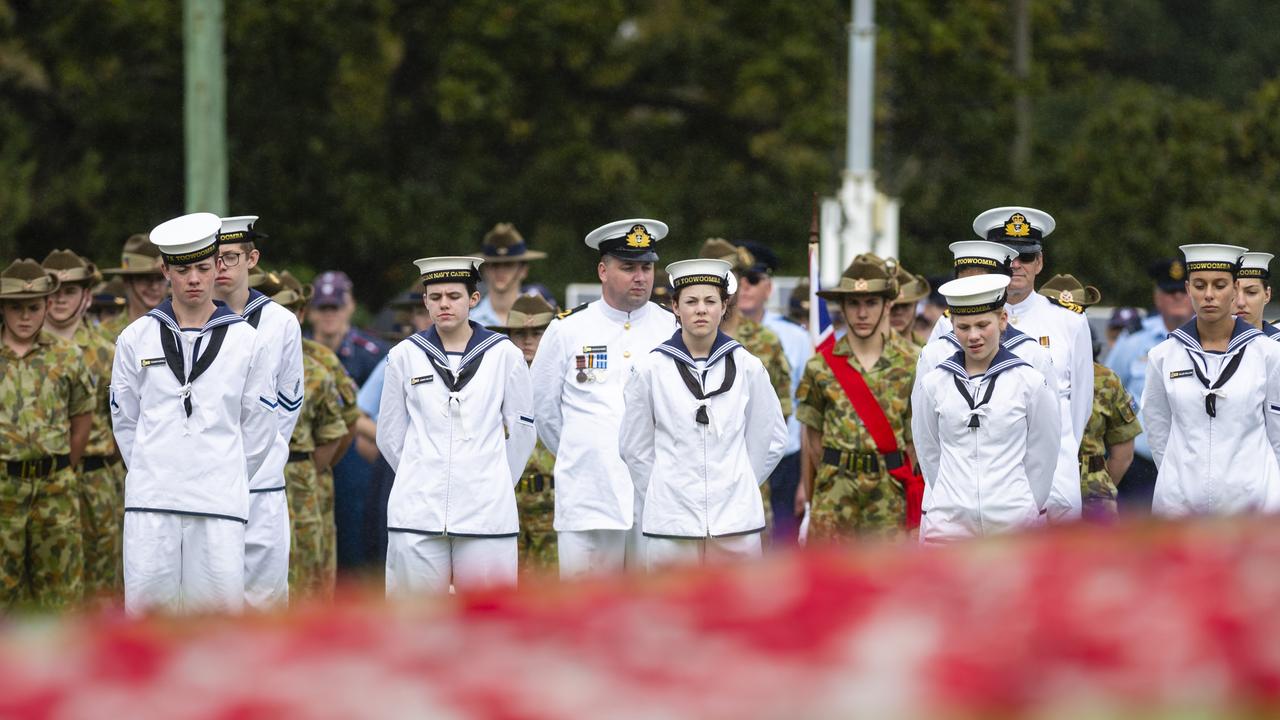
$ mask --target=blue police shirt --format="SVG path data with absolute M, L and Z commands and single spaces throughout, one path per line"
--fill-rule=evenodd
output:
M 784 452 L 787 456 L 800 450 L 800 424 L 794 411 L 796 404 L 795 396 L 807 361 L 814 351 L 808 332 L 798 324 L 778 314 L 766 312 L 762 322 L 779 337 L 784 354 L 790 366 L 790 390 L 793 412 L 787 421 L 789 438 Z
M 1148 352 L 1168 337 L 1168 331 L 1161 316 L 1153 313 L 1144 319 L 1141 327 L 1118 340 L 1106 358 L 1106 366 L 1116 373 L 1122 383 L 1136 402 L 1140 404 L 1145 383 Z M 1153 458 L 1144 433 L 1135 438 L 1135 454 L 1149 461 Z M 1141 415 L 1139 411 L 1138 416 L 1140 421 Z

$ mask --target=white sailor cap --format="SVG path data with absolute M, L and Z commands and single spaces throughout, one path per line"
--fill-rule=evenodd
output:
M 418 259 L 414 261 L 420 272 L 421 282 L 424 286 L 435 283 L 460 282 L 458 283 L 479 282 L 480 278 L 478 268 L 484 261 L 478 258 L 469 256 L 441 256 Z
M 1243 254 L 1240 262 L 1240 266 L 1236 273 L 1236 278 L 1255 278 L 1266 280 L 1270 279 L 1269 263 L 1275 255 L 1265 252 L 1250 251 Z
M 949 250 L 953 253 L 955 271 L 973 267 L 984 269 L 988 272 L 1011 275 L 1012 271 L 1011 260 L 1018 255 L 1018 251 L 1001 243 L 985 241 L 962 241 L 949 244 Z
M 971 276 L 950 281 L 942 285 L 937 291 L 945 297 L 952 315 L 973 315 L 996 311 L 1005 306 L 1006 290 L 1011 278 L 1000 274 L 988 274 Z
M 985 211 L 976 217 L 972 226 L 975 233 L 988 241 L 1004 244 L 1022 253 L 1035 253 L 1042 251 L 1042 240 L 1053 232 L 1056 226 L 1055 220 L 1047 213 L 1037 209 L 1023 206 L 1005 206 Z
M 259 238 L 266 239 L 268 235 L 256 231 L 255 226 L 260 216 L 248 215 L 246 216 L 235 216 L 221 218 L 221 228 L 218 235 L 218 244 L 252 242 Z
M 612 255 L 621 259 L 644 262 L 656 262 L 658 257 L 653 245 L 668 235 L 668 226 L 663 222 L 651 219 L 637 218 L 617 221 L 605 224 L 588 233 L 585 239 L 586 245 L 597 250 L 603 255 Z
M 216 240 L 221 226 L 221 220 L 217 215 L 210 213 L 193 213 L 171 219 L 157 226 L 151 231 L 150 240 L 158 248 L 165 263 L 171 266 L 190 264 L 211 258 L 216 254 L 217 248 Z
M 1234 274 L 1240 266 L 1241 257 L 1249 250 L 1245 247 L 1222 244 L 1189 244 L 1179 246 L 1185 257 L 1185 269 L 1188 274 L 1198 271 L 1215 271 L 1228 272 Z
M 725 288 L 730 295 L 736 293 L 737 283 L 732 264 L 721 259 L 702 258 L 673 262 L 666 267 L 672 288 L 676 290 L 692 285 L 705 284 Z

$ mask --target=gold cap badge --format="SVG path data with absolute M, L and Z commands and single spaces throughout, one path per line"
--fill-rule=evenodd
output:
M 626 246 L 633 248 L 647 248 L 651 246 L 652 238 L 643 224 L 637 224 L 632 227 L 630 232 L 625 236 Z
M 1025 237 L 1030 235 L 1030 227 L 1022 213 L 1014 213 L 1009 219 L 1005 226 L 1005 235 L 1009 237 Z

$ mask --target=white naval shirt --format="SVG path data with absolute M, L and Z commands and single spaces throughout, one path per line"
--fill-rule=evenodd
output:
M 624 407 L 623 388 L 632 366 L 676 331 L 675 315 L 650 302 L 630 313 L 615 309 L 601 299 L 550 323 L 531 366 L 538 433 L 545 447 L 555 454 L 555 526 L 556 531 L 625 530 L 633 526 L 635 493 L 630 473 L 619 455 L 618 439 Z
M 920 538 L 926 543 L 990 534 L 1038 524 L 1041 511 L 1046 505 L 1054 479 L 1061 437 L 1059 399 L 1041 373 L 1002 347 L 984 375 L 970 379 L 964 368 L 964 355 L 959 351 L 922 377 L 912 400 L 912 432 L 917 455 L 929 489 L 924 502 Z M 958 380 L 970 397 L 966 397 L 956 386 Z
M 248 479 L 262 467 L 277 434 L 271 352 L 260 333 L 220 302 L 203 328 L 183 331 L 178 324 L 169 299 L 126 327 L 117 339 L 111 382 L 111 410 L 114 435 L 127 469 L 125 484 L 125 510 L 176 513 L 246 521 L 248 513 Z M 179 364 L 188 378 L 201 358 L 209 365 L 186 386 L 176 377 L 169 363 Z M 164 348 L 162 332 L 175 340 L 173 358 Z M 226 328 L 221 344 L 213 348 L 217 328 Z M 184 397 L 191 401 L 191 415 L 185 412 Z
M 625 407 L 619 443 L 620 454 L 643 501 L 641 530 L 647 537 L 702 538 L 746 534 L 764 530 L 765 516 L 759 485 L 766 480 L 784 454 L 788 432 L 777 396 L 762 362 L 721 332 L 704 362 L 693 359 L 679 332 L 637 362 L 625 387 Z M 706 398 L 699 401 L 683 380 L 679 363 L 684 365 Z M 728 388 L 714 395 L 725 385 L 731 363 L 734 371 Z M 700 406 L 704 409 L 706 424 L 697 421 Z
M 1141 407 L 1143 423 L 1158 471 L 1152 513 L 1169 517 L 1204 514 L 1226 514 L 1280 510 L 1280 380 L 1280 346 L 1238 318 L 1226 353 L 1209 353 L 1201 347 L 1194 317 L 1148 353 L 1147 372 Z M 1222 374 L 1239 354 L 1239 363 L 1230 376 L 1222 381 Z M 1214 418 L 1207 413 L 1208 396 L 1213 396 Z M 1205 387 L 1201 377 L 1211 386 L 1223 382 L 1215 391 Z
M 284 467 L 288 461 L 289 445 L 302 403 L 304 385 L 300 327 L 294 314 L 255 289 L 250 289 L 249 298 L 241 314 L 251 326 L 257 328 L 262 343 L 272 350 L 268 354 L 272 364 L 271 373 L 275 390 L 276 415 L 278 432 L 267 459 L 249 481 L 250 493 L 285 490 Z
M 1049 519 L 1057 521 L 1079 518 L 1082 504 L 1080 485 L 1078 454 L 1084 430 L 1092 413 L 1093 389 L 1092 343 L 1087 319 L 1083 315 L 1055 305 L 1039 293 L 1033 292 L 1020 303 L 1006 305 L 1010 324 L 1035 340 L 1049 351 L 1056 375 L 1061 406 L 1062 439 L 1054 484 L 1047 507 Z M 951 322 L 945 318 L 939 318 L 931 335 L 932 340 L 951 331 Z
M 529 374 L 522 352 L 504 335 L 488 331 L 471 320 L 473 335 L 460 358 L 446 353 L 434 326 L 399 343 L 388 354 L 377 429 L 377 446 L 396 473 L 387 508 L 388 531 L 471 537 L 510 537 L 519 533 L 514 488 L 536 443 Z M 441 369 L 459 380 L 452 392 Z

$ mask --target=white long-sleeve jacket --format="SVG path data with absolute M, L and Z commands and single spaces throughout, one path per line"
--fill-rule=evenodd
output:
M 514 489 L 536 442 L 529 373 L 521 351 L 504 336 L 471 323 L 473 334 L 454 371 L 435 328 L 410 336 L 388 352 L 377 430 L 377 445 L 396 473 L 388 504 L 388 530 L 476 537 L 504 537 L 517 535 L 519 529 Z M 450 390 L 445 371 L 457 378 L 456 390 Z
M 622 419 L 619 451 L 644 502 L 641 529 L 647 537 L 706 538 L 760 532 L 766 524 L 759 486 L 773 470 L 786 450 L 787 428 L 774 388 L 762 363 L 724 333 L 719 334 L 701 371 L 677 333 L 637 362 L 625 387 L 625 412 Z M 680 365 L 685 367 L 704 396 L 723 388 L 731 367 L 733 372 L 729 389 L 701 400 L 692 393 L 681 376 Z M 705 424 L 697 421 L 699 407 L 705 407 Z
M 929 371 L 913 395 L 912 430 L 918 458 L 929 489 L 923 508 L 920 536 L 922 542 L 937 542 L 996 533 L 1037 524 L 1050 495 L 1061 437 L 1059 401 L 1042 374 L 1002 347 L 975 389 L 969 386 L 962 352 Z M 957 380 L 973 397 L 967 398 L 957 385 Z
M 1280 345 L 1266 340 L 1265 335 L 1238 319 L 1226 353 L 1208 353 L 1201 346 L 1194 318 L 1150 351 L 1142 403 L 1143 423 L 1158 471 L 1152 509 L 1155 514 L 1172 517 L 1201 514 L 1224 514 L 1280 510 L 1280 367 Z M 1207 403 L 1212 402 L 1215 416 L 1208 415 Z
M 266 460 L 249 481 L 250 492 L 280 491 L 285 489 L 284 469 L 289 453 L 288 447 L 303 399 L 304 386 L 300 328 L 295 315 L 259 291 L 251 289 L 242 315 L 250 325 L 257 329 L 263 343 L 269 348 L 268 358 L 272 365 L 270 373 L 275 387 L 276 418 L 278 425 L 278 433 Z
M 549 324 L 531 366 L 539 434 L 545 447 L 555 454 L 555 526 L 556 531 L 621 530 L 632 528 L 636 513 L 635 494 L 631 476 L 619 455 L 619 434 L 624 407 L 623 388 L 633 365 L 670 336 L 676 328 L 674 316 L 651 302 L 628 314 L 599 299 Z
M 262 335 L 221 303 L 202 328 L 185 331 L 179 327 L 169 299 L 130 325 L 118 336 L 111 382 L 111 412 L 115 439 L 128 469 L 125 484 L 125 511 L 150 511 L 207 516 L 246 521 L 248 513 L 248 479 L 262 468 L 277 432 L 270 348 L 262 342 Z M 188 378 L 200 363 L 206 366 L 194 380 L 184 385 L 171 367 L 178 367 Z M 220 327 L 226 332 L 219 345 L 214 342 Z M 175 341 L 166 352 L 164 334 Z M 190 399 L 191 415 L 186 414 L 184 399 Z

